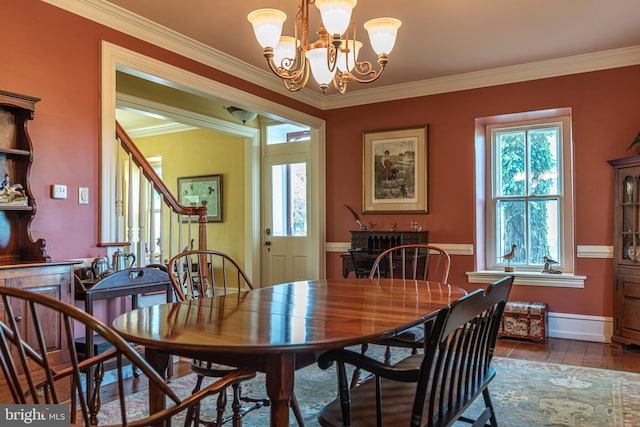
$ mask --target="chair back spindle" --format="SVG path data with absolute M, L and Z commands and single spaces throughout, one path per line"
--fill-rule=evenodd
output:
M 388 277 L 417 280 L 426 280 L 447 283 L 450 266 L 450 255 L 443 249 L 432 245 L 424 244 L 410 244 L 392 247 L 379 254 L 372 267 L 369 278 L 375 278 Z
M 337 370 L 340 395 L 321 410 L 318 420 L 322 426 L 383 426 L 440 427 L 449 426 L 458 421 L 468 422 L 476 426 L 498 426 L 488 387 L 497 373 L 491 365 L 500 322 L 513 282 L 513 277 L 504 277 L 485 290 L 480 289 L 461 298 L 439 312 L 433 323 L 424 354 L 412 355 L 389 367 L 375 360 L 349 350 L 332 350 L 320 356 L 318 363 L 321 368 L 326 369 L 335 361 L 338 365 Z M 351 389 L 347 384 L 346 363 L 372 373 L 372 378 Z M 462 415 L 479 395 L 483 395 L 484 407 L 475 421 Z
M 182 412 L 191 409 L 204 398 L 218 393 L 229 386 L 251 378 L 255 373 L 245 370 L 238 370 L 184 399 L 180 399 L 165 382 L 163 377 L 152 368 L 129 343 L 104 323 L 76 307 L 43 294 L 13 287 L 0 287 L 0 298 L 6 315 L 0 321 L 0 369 L 10 393 L 13 404 L 68 404 L 70 424 L 88 426 L 97 425 L 100 418 L 100 386 L 106 365 L 115 367 L 117 399 L 119 403 L 119 419 L 116 425 L 135 427 L 161 423 Z M 167 409 L 151 414 L 139 414 L 128 404 L 128 394 L 124 386 L 123 367 L 129 364 L 136 368 L 140 375 L 147 378 L 150 386 L 158 389 L 168 403 Z M 83 359 L 76 349 L 74 339 L 74 323 L 82 324 L 94 334 L 102 338 L 110 345 L 109 349 L 88 359 Z M 48 322 L 61 322 L 64 332 L 61 338 L 67 357 L 67 363 L 54 365 L 49 355 L 42 325 Z M 83 378 L 90 369 L 97 373 L 93 379 L 95 386 L 91 395 L 87 395 Z M 32 342 L 25 342 L 24 336 L 33 336 Z M 30 328 L 29 334 L 24 334 L 24 328 Z
M 182 301 L 188 299 L 193 299 L 203 296 L 215 296 L 253 290 L 254 286 L 237 262 L 227 254 L 213 250 L 192 250 L 180 253 L 171 259 L 168 266 L 175 293 L 176 299 Z

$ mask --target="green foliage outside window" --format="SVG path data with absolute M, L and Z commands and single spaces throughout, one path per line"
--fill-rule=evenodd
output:
M 521 264 L 543 264 L 543 257 L 547 256 L 559 260 L 559 179 L 558 162 L 559 128 L 552 128 L 517 130 L 497 133 L 495 137 L 498 156 L 497 162 L 499 169 L 496 174 L 498 181 L 496 187 L 496 211 L 497 215 L 496 232 L 496 258 L 510 251 L 511 245 L 517 245 L 515 257 L 510 263 Z

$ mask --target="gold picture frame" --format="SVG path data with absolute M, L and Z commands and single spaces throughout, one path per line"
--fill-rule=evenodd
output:
M 207 222 L 223 222 L 223 218 L 222 193 L 223 189 L 222 184 L 222 175 L 210 175 L 206 176 L 182 177 L 178 178 L 178 182 L 179 204 L 186 206 L 200 206 L 206 203 L 207 211 Z M 183 218 L 183 222 L 187 222 L 188 218 Z
M 423 126 L 385 130 L 364 131 L 362 135 L 363 143 L 363 188 L 362 199 L 363 213 L 428 213 L 428 125 Z

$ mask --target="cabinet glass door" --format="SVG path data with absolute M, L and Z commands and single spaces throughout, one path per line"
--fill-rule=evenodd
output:
M 640 228 L 638 211 L 638 178 L 627 174 L 622 182 L 621 212 L 622 210 L 622 229 L 620 230 L 622 234 L 622 246 L 621 257 L 623 261 L 634 263 L 640 261 L 640 251 L 638 237 L 638 233 Z

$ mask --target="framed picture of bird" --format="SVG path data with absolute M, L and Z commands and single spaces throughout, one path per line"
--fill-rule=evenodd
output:
M 180 204 L 186 206 L 197 206 L 206 205 L 207 209 L 207 222 L 223 222 L 222 189 L 222 175 L 216 175 L 185 177 L 178 177 L 177 184 Z M 187 222 L 188 218 L 184 217 L 182 222 Z
M 427 188 L 428 170 L 427 143 L 428 125 L 416 127 L 363 132 L 363 213 L 428 213 L 428 200 Z

